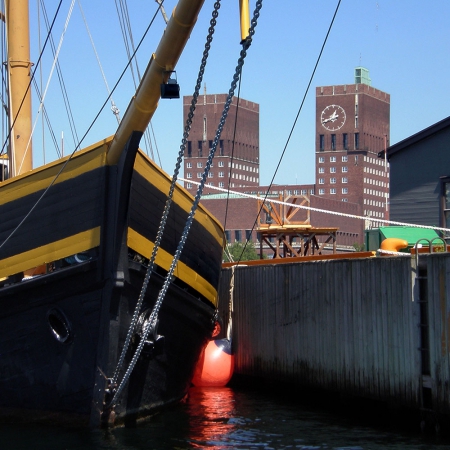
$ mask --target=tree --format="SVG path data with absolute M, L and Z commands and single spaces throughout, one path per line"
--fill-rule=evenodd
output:
M 234 261 L 246 261 L 260 259 L 259 255 L 256 251 L 253 243 L 249 241 L 246 243 L 242 243 L 237 241 L 228 246 L 228 250 L 232 257 Z M 227 252 L 224 252 L 223 260 L 226 262 L 230 262 L 228 257 Z

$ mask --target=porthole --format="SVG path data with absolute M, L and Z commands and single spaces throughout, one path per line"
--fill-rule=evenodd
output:
M 70 325 L 68 320 L 62 311 L 56 308 L 52 308 L 47 314 L 47 320 L 51 331 L 53 335 L 58 342 L 65 343 L 69 343 L 72 338 L 72 334 Z

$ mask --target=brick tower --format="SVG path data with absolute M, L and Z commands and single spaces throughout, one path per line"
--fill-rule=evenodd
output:
M 388 219 L 389 166 L 376 155 L 389 145 L 390 121 L 390 95 L 371 86 L 368 70 L 358 66 L 355 70 L 355 84 L 316 87 L 316 195 L 345 202 L 357 203 L 363 206 L 364 215 Z
M 207 184 L 221 188 L 253 186 L 259 186 L 259 104 L 242 99 L 234 98 L 230 106 L 228 117 L 219 141 L 204 193 L 217 192 L 207 188 Z M 199 182 L 204 170 L 226 100 L 227 94 L 209 94 L 199 96 L 191 129 L 184 156 L 184 178 Z M 192 98 L 191 96 L 183 96 L 183 116 L 185 124 Z M 192 194 L 196 193 L 198 185 L 188 181 L 185 186 Z M 237 121 L 236 112 L 238 108 Z

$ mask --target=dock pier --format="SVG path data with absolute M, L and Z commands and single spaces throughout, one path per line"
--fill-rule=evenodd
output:
M 221 313 L 224 323 L 228 322 L 231 277 L 234 271 L 233 304 L 233 346 L 235 357 L 235 375 L 262 378 L 279 383 L 289 383 L 300 389 L 317 389 L 344 397 L 380 401 L 392 408 L 405 408 L 419 414 L 422 421 L 437 427 L 450 420 L 450 253 L 431 253 L 414 255 L 373 257 L 293 262 L 285 260 L 283 264 L 243 265 L 223 268 L 220 290 Z

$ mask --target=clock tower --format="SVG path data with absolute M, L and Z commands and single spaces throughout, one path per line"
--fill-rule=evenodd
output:
M 378 158 L 377 153 L 389 146 L 390 120 L 390 95 L 371 86 L 368 70 L 359 66 L 355 70 L 355 84 L 316 87 L 316 195 L 326 198 L 359 204 L 365 216 L 388 219 L 389 191 L 389 168 L 386 162 Z

